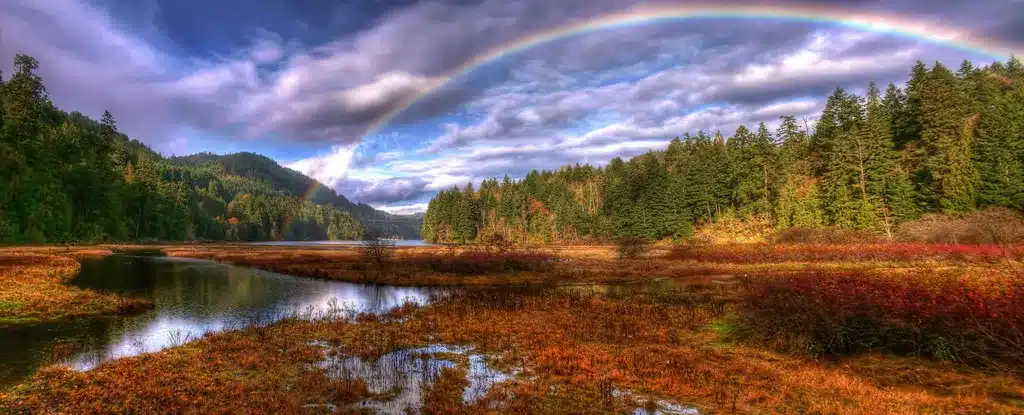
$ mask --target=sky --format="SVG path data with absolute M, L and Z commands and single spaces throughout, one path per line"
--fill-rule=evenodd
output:
M 105 109 L 115 116 L 120 130 L 165 155 L 253 151 L 324 182 L 349 198 L 395 213 L 419 213 L 439 190 L 496 177 L 520 178 L 533 169 L 553 169 L 573 163 L 603 164 L 617 156 L 625 158 L 664 148 L 673 137 L 702 130 L 730 135 L 739 124 L 754 129 L 762 121 L 773 129 L 784 114 L 812 120 L 837 86 L 862 94 L 869 82 L 903 84 L 915 60 L 957 67 L 964 58 L 983 65 L 1024 49 L 1024 0 L 961 1 L 947 0 L 839 0 L 812 2 L 716 1 L 715 10 L 745 10 L 749 13 L 618 21 L 607 16 L 651 16 L 652 10 L 707 9 L 706 2 L 601 0 L 46 0 L 0 0 L 0 61 L 7 70 L 17 52 L 35 56 L 52 101 L 66 111 L 78 111 L 98 119 Z M 825 19 L 795 18 L 772 10 L 805 11 Z

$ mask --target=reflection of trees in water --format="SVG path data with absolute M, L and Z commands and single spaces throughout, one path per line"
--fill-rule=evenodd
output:
M 156 308 L 141 314 L 0 329 L 0 387 L 24 379 L 41 367 L 62 360 L 73 359 L 76 367 L 89 367 L 112 357 L 151 352 L 168 345 L 174 333 L 200 335 L 202 331 L 243 326 L 255 322 L 266 323 L 311 307 L 317 311 L 329 308 L 333 297 L 338 306 L 367 311 L 385 310 L 400 304 L 409 297 L 423 301 L 431 291 L 426 289 L 354 284 L 322 280 L 304 279 L 268 272 L 207 262 L 116 256 L 83 261 L 82 273 L 71 282 L 81 287 L 153 298 Z
M 449 355 L 460 355 L 465 357 L 469 364 L 465 366 L 468 384 L 463 390 L 463 402 L 471 403 L 485 396 L 494 385 L 509 379 L 520 371 L 517 367 L 508 372 L 499 371 L 489 366 L 484 355 L 472 353 L 470 348 L 440 344 L 435 344 L 426 347 L 396 350 L 382 355 L 375 359 L 367 359 L 339 354 L 332 354 L 318 364 L 333 378 L 352 380 L 363 380 L 371 393 L 389 397 L 383 400 L 365 399 L 360 405 L 384 413 L 418 412 L 422 409 L 424 394 L 428 387 L 435 383 L 444 369 L 460 366 Z
M 88 354 L 96 354 L 103 355 L 124 330 L 125 323 L 129 320 L 141 320 L 146 316 L 137 316 L 132 318 L 115 317 L 72 321 L 0 328 L 0 389 L 10 386 L 26 378 L 42 367 L 56 363 L 67 363 L 72 359 Z

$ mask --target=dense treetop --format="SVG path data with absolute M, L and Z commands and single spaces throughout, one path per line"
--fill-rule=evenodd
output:
M 586 165 L 566 166 L 556 171 L 533 171 L 521 180 L 485 180 L 477 190 L 472 185 L 443 191 L 430 201 L 421 230 L 426 241 L 471 241 L 497 233 L 525 242 L 570 242 L 585 239 L 605 240 L 622 237 L 687 238 L 696 226 L 727 216 L 770 221 L 777 228 L 830 226 L 891 234 L 896 225 L 929 212 L 961 213 L 992 205 L 1024 210 L 1024 65 L 1017 57 L 1005 62 L 978 68 L 966 61 L 955 71 L 938 63 L 930 67 L 920 62 L 912 68 L 908 82 L 902 88 L 891 84 L 882 90 L 872 83 L 863 97 L 837 88 L 814 124 L 783 116 L 780 128 L 770 131 L 762 124 L 751 130 L 741 125 L 730 138 L 701 131 L 673 139 L 667 149 L 624 160 L 616 158 L 603 168 Z
M 396 219 L 391 215 L 362 204 L 356 205 L 317 182 L 270 159 L 250 153 L 226 155 L 200 154 L 184 157 L 164 158 L 144 145 L 119 132 L 114 117 L 107 111 L 99 122 L 77 112 L 67 113 L 55 107 L 49 100 L 43 81 L 36 73 L 38 62 L 28 55 L 16 55 L 12 75 L 0 77 L 0 243 L 87 242 L 134 240 L 201 240 L 358 239 L 364 232 L 359 220 Z M 417 222 L 397 231 L 404 237 L 416 238 Z M 316 188 L 309 200 L 301 198 L 310 188 Z

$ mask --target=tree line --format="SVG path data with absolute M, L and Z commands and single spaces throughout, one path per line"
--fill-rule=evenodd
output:
M 47 243 L 146 240 L 224 240 L 237 241 L 280 240 L 359 239 L 364 229 L 349 213 L 332 204 L 300 199 L 313 180 L 280 166 L 264 157 L 245 152 L 232 158 L 232 165 L 210 154 L 186 158 L 166 158 L 118 131 L 114 117 L 107 111 L 99 122 L 76 112 L 67 113 L 52 105 L 42 80 L 36 73 L 39 63 L 29 55 L 16 55 L 12 74 L 6 81 L 0 71 L 0 243 Z M 280 175 L 305 178 L 298 192 L 273 182 L 264 174 L 243 174 L 248 165 L 265 167 L 268 161 L 278 168 Z M 317 189 L 318 198 L 339 197 L 327 188 Z
M 782 117 L 780 127 L 771 132 L 763 123 L 753 130 L 741 125 L 730 138 L 701 131 L 673 139 L 667 149 L 638 156 L 626 161 L 617 157 L 603 167 L 576 164 L 553 171 L 533 171 L 522 179 L 484 180 L 477 190 L 471 184 L 442 191 L 428 203 L 421 235 L 432 242 L 470 242 L 496 233 L 522 242 L 572 242 L 587 239 L 606 240 L 627 237 L 684 239 L 692 235 L 695 227 L 727 216 L 768 221 L 778 229 L 831 227 L 872 231 L 892 235 L 895 226 L 928 213 L 958 214 L 993 206 L 1024 210 L 1024 65 L 1015 57 L 980 68 L 965 60 L 956 72 L 938 62 L 930 67 L 918 61 L 903 88 L 891 83 L 882 91 L 872 83 L 862 97 L 838 87 L 828 99 L 821 115 L 812 123 L 789 116 Z

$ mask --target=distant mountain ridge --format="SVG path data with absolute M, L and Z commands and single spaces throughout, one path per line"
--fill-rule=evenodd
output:
M 0 189 L 0 243 L 94 243 L 132 241 L 217 241 L 328 240 L 357 239 L 378 229 L 385 235 L 418 240 L 421 219 L 388 214 L 363 204 L 355 204 L 318 182 L 265 157 L 251 153 L 219 155 L 207 153 L 167 158 L 119 131 L 114 116 L 106 111 L 98 122 L 78 112 L 64 112 L 49 101 L 42 79 L 34 72 L 40 64 L 31 56 L 20 54 L 15 57 L 15 73 L 7 80 L 0 78 Z
M 171 157 L 167 160 L 178 165 L 199 165 L 206 162 L 213 162 L 221 165 L 226 173 L 242 177 L 260 180 L 268 183 L 274 188 L 296 197 L 302 197 L 309 194 L 307 201 L 317 204 L 326 204 L 348 212 L 366 229 L 377 229 L 388 235 L 398 236 L 405 239 L 420 239 L 420 230 L 424 214 L 398 215 L 378 210 L 367 204 L 355 203 L 318 181 L 292 169 L 282 166 L 271 158 L 251 152 L 241 152 L 221 155 L 205 152 L 184 156 Z

